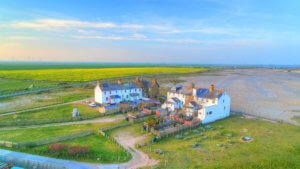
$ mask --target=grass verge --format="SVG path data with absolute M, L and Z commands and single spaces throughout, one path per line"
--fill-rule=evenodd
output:
M 176 136 L 169 137 L 162 140 L 149 146 L 145 146 L 140 149 L 148 153 L 151 157 L 159 159 L 161 161 L 156 168 L 240 168 L 252 168 L 300 168 L 300 128 L 289 124 L 272 123 L 260 120 L 246 119 L 238 117 L 233 117 L 210 124 L 215 130 L 206 130 L 201 127 L 195 130 L 187 131 Z M 250 142 L 241 142 L 240 139 L 244 136 L 251 136 L 254 140 Z M 163 150 L 164 154 L 156 154 L 157 149 Z

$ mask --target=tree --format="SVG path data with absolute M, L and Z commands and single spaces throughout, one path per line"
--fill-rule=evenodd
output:
M 163 97 L 159 97 L 158 99 L 161 104 L 162 104 L 166 101 L 165 100 Z
M 146 124 L 147 122 L 150 127 L 155 127 L 157 122 L 156 118 L 152 116 L 149 116 L 146 120 Z

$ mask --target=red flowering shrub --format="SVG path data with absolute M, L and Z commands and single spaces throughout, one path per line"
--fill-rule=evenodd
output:
M 60 144 L 56 143 L 58 144 L 52 144 L 48 146 L 48 150 L 50 150 L 52 152 L 59 152 L 64 150 L 67 149 L 68 146 L 64 144 Z
M 87 154 L 89 151 L 90 150 L 89 147 L 85 146 L 72 146 L 68 148 L 68 154 L 72 156 L 82 155 L 83 154 Z

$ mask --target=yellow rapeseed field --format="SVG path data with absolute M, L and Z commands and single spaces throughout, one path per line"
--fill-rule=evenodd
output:
M 135 67 L 133 68 L 107 68 L 77 69 L 52 69 L 30 70 L 0 70 L 0 77 L 3 78 L 15 79 L 30 80 L 56 81 L 59 82 L 81 82 L 102 79 L 114 78 L 130 76 L 145 75 L 169 74 L 177 74 L 199 72 L 206 71 L 208 68 L 184 67 Z

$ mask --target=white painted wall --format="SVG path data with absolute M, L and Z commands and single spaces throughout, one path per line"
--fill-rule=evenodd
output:
M 137 100 L 142 99 L 142 90 L 143 89 L 139 88 L 132 89 L 120 90 L 102 91 L 100 87 L 98 86 L 96 86 L 95 89 L 95 102 L 98 103 L 102 104 L 113 103 L 118 103 L 122 101 L 133 101 Z M 113 102 L 110 102 L 106 99 L 113 95 L 118 95 L 122 98 L 121 99 L 117 99 L 111 101 Z M 131 97 L 130 94 L 133 93 L 137 93 L 140 95 L 136 97 Z
M 97 85 L 94 90 L 94 94 L 95 102 L 100 104 L 104 103 L 102 101 L 102 92 L 100 87 L 98 86 L 100 85 Z
M 228 117 L 230 114 L 230 97 L 225 92 L 218 100 L 217 104 L 209 106 L 204 106 L 204 108 L 199 112 L 198 113 L 198 117 L 202 122 L 204 124 L 208 123 L 221 119 Z

